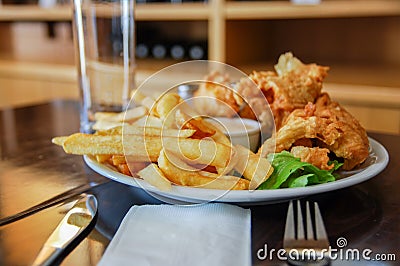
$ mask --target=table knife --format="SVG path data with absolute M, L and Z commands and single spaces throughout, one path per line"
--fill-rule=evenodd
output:
M 38 212 L 42 210 L 53 206 L 63 202 L 69 201 L 81 194 L 93 188 L 106 184 L 110 182 L 110 180 L 104 179 L 104 181 L 98 182 L 89 182 L 91 183 L 81 185 L 55 196 L 36 205 L 22 211 L 18 213 L 0 219 L 0 226 L 2 226 L 14 222 L 31 215 Z
M 32 265 L 35 266 L 46 266 L 55 264 L 66 252 L 71 250 L 71 245 L 79 240 L 78 237 L 81 239 L 89 233 L 95 223 L 97 216 L 97 201 L 96 197 L 90 194 L 82 194 L 82 196 L 67 213 L 60 223 L 52 233 L 43 246 Z

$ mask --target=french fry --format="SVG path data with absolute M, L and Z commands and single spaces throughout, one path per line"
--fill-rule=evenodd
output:
M 147 116 L 142 118 L 131 124 L 134 126 L 149 127 L 153 127 L 162 128 L 163 126 L 163 121 L 159 118 L 152 116 Z
M 147 96 L 142 100 L 141 104 L 147 108 L 149 109 L 147 110 L 152 110 L 153 107 L 154 109 L 155 101 L 152 97 Z
M 269 178 L 273 171 L 273 168 L 266 158 L 261 157 L 255 154 L 248 149 L 240 145 L 235 145 L 236 152 L 235 156 L 239 157 L 238 158 L 234 167 L 236 171 L 243 175 L 243 177 L 250 181 L 249 189 L 252 190 L 256 189 L 259 185 Z
M 233 176 L 223 175 L 219 175 L 213 179 L 213 177 L 209 177 L 213 180 L 204 184 L 199 186 L 199 187 L 207 189 L 211 189 L 230 190 L 247 190 L 249 187 L 249 181 L 245 179 L 239 177 Z M 207 172 L 201 172 L 201 175 L 205 175 L 203 174 Z
M 216 142 L 227 146 L 231 146 L 233 145 L 232 144 L 227 136 L 218 128 L 209 122 L 203 119 L 202 120 L 203 125 L 212 129 L 215 130 L 215 134 L 213 134 L 210 138 L 214 140 Z M 233 154 L 232 152 L 229 160 L 229 164 L 226 167 L 218 168 L 217 169 L 218 174 L 226 174 L 230 172 L 233 168 L 236 163 L 237 156 L 234 156 L 234 150 L 232 146 Z
M 109 112 L 96 112 L 94 115 L 94 119 L 97 120 L 104 120 L 113 121 L 113 118 L 116 114 L 117 113 Z M 119 122 L 120 121 L 116 121 L 114 120 L 115 122 Z
M 169 93 L 162 95 L 160 99 L 157 101 L 155 110 L 155 114 L 159 117 L 163 119 L 167 118 L 177 105 L 180 103 L 181 99 L 179 95 L 175 93 Z
M 65 141 L 68 137 L 69 136 L 59 136 L 61 137 L 56 137 L 52 138 L 52 143 L 60 146 L 64 146 L 63 145 Z
M 194 138 L 201 139 L 209 137 L 216 142 L 227 146 L 231 146 L 231 143 L 228 137 L 219 129 L 199 116 L 192 118 L 183 111 L 184 109 L 193 115 L 197 115 L 189 110 L 187 105 L 183 105 L 182 108 L 176 111 L 175 116 L 176 121 L 177 125 L 183 128 L 189 128 L 197 130 L 193 137 Z M 226 167 L 217 167 L 218 174 L 225 174 L 229 172 L 233 169 L 233 164 L 231 163 Z M 233 157 L 231 156 L 228 162 L 232 162 Z
M 111 158 L 112 164 L 116 166 L 117 165 L 121 164 L 125 164 L 127 163 L 124 155 L 112 155 Z
M 161 151 L 160 155 L 158 159 L 158 164 L 161 170 L 168 179 L 172 182 L 178 185 L 198 187 L 211 189 L 234 190 L 239 190 L 248 189 L 249 181 L 238 177 L 230 176 L 220 176 L 220 175 L 202 171 L 197 171 L 191 170 L 191 167 L 187 165 L 183 167 L 178 167 L 167 158 L 173 156 L 170 152 L 167 157 L 164 151 Z M 182 160 L 179 164 L 181 166 L 185 164 Z M 174 158 L 173 161 L 175 162 L 179 160 L 179 158 Z
M 116 155 L 112 155 L 110 159 L 111 163 L 115 166 L 122 164 L 127 164 L 132 174 L 134 174 L 136 173 L 147 166 L 148 162 L 148 160 L 141 160 L 141 158 L 139 157 L 132 156 Z
M 98 120 L 94 123 L 93 128 L 93 129 L 97 131 L 102 130 L 107 130 L 112 129 L 112 128 L 121 126 L 123 124 L 122 122 L 118 122 L 103 120 Z
M 149 163 L 146 161 L 147 162 L 140 161 L 139 162 L 137 158 L 131 156 L 127 156 L 126 158 L 127 160 L 127 164 L 132 175 L 133 176 L 135 176 L 138 172 L 146 167 Z
M 229 138 L 218 128 L 211 123 L 203 119 L 202 117 L 198 116 L 195 118 L 190 118 L 190 116 L 186 114 L 180 108 L 175 114 L 176 124 L 183 128 L 188 128 L 197 130 L 195 137 L 199 138 L 210 137 L 219 143 L 229 146 L 231 145 Z
M 132 90 L 131 97 L 133 98 L 134 102 L 140 105 L 144 106 L 149 110 L 150 110 L 154 107 L 155 101 L 152 97 L 145 95 L 138 90 L 134 90 L 133 92 Z
M 104 163 L 110 160 L 113 156 L 114 155 L 106 154 L 99 154 L 97 155 L 96 156 L 96 160 L 100 163 Z
M 89 154 L 93 155 L 104 154 L 118 154 L 131 155 L 136 157 L 140 160 L 149 160 L 153 162 L 157 161 L 158 156 L 163 146 L 167 148 L 176 154 L 182 154 L 188 160 L 193 160 L 194 163 L 211 165 L 217 167 L 225 167 L 228 165 L 230 156 L 232 151 L 230 147 L 208 140 L 202 140 L 183 138 L 151 136 L 135 135 L 94 135 L 90 134 L 76 133 L 62 140 L 55 140 L 52 142 L 62 142 L 62 147 L 66 153 L 81 155 Z
M 204 126 L 208 127 L 214 130 L 215 132 L 216 133 L 211 136 L 212 140 L 213 138 L 216 142 L 229 146 L 231 146 L 231 143 L 228 137 L 218 128 L 209 122 L 203 119 L 202 120 L 202 124 L 203 122 Z
M 163 173 L 156 164 L 152 163 L 153 164 L 150 164 L 146 167 L 138 172 L 138 176 L 140 177 L 147 182 L 152 185 L 163 191 L 167 191 L 171 190 L 171 182 L 165 177 Z
M 213 129 L 207 126 L 203 123 L 203 118 L 199 117 L 194 118 L 189 116 L 179 109 L 175 111 L 175 116 L 176 124 L 182 128 L 191 129 L 197 130 L 193 137 L 199 139 L 210 137 L 214 135 L 216 131 Z
M 236 156 L 236 149 L 233 147 L 231 147 L 231 154 L 227 165 L 225 166 L 227 167 L 216 167 L 217 174 L 224 175 L 228 174 L 233 171 L 235 166 L 240 158 L 238 157 L 240 156 Z
M 118 113 L 104 112 L 95 112 L 95 119 L 96 121 L 92 128 L 97 131 L 102 130 L 106 130 L 111 129 L 115 127 L 122 126 L 123 122 L 127 122 L 131 123 L 136 121 L 148 114 L 148 110 L 145 106 L 140 106 L 135 108 L 129 109 L 123 112 Z
M 195 130 L 185 129 L 186 130 L 171 129 L 167 129 L 156 127 L 144 127 L 132 125 L 125 125 L 117 127 L 106 130 L 101 130 L 96 132 L 96 134 L 101 135 L 128 135 L 132 134 L 135 135 L 158 136 L 171 137 L 188 138 L 192 136 L 195 132 Z
M 143 106 L 139 106 L 131 109 L 125 110 L 127 111 L 117 113 L 107 112 L 96 112 L 95 115 L 95 120 L 98 121 L 120 122 L 133 122 L 143 117 L 148 114 L 148 110 L 147 108 Z
M 125 175 L 131 175 L 131 173 L 127 164 L 126 163 L 124 164 L 120 164 L 116 165 L 117 168 L 119 172 L 120 172 Z
M 83 155 L 87 154 L 96 155 L 110 154 L 123 155 L 132 155 L 139 161 L 156 161 L 159 153 L 162 147 L 161 138 L 159 137 L 150 136 L 146 137 L 142 135 L 131 135 L 124 137 L 121 135 L 96 135 L 80 133 L 76 133 L 66 138 L 62 143 L 62 146 L 65 152 L 71 154 Z M 124 142 L 125 144 L 126 151 L 124 149 Z M 60 140 L 54 140 L 58 142 Z
M 177 128 L 175 124 L 175 115 L 174 115 L 177 109 L 179 109 L 178 106 L 182 100 L 178 94 L 174 93 L 166 93 L 168 94 L 161 95 L 161 96 L 157 101 L 155 106 L 152 110 L 151 114 L 158 117 L 162 120 L 163 126 L 163 127 L 170 128 Z
M 82 155 L 90 154 L 93 155 L 116 154 L 123 154 L 123 147 L 120 135 L 109 135 L 105 136 L 80 133 L 76 133 L 66 137 L 61 137 L 53 138 L 52 142 L 56 144 L 60 143 L 66 153 Z
M 218 168 L 224 168 L 228 165 L 231 155 L 232 151 L 231 147 L 220 144 L 208 139 L 188 139 L 166 138 L 162 138 L 163 147 L 169 150 L 176 154 L 183 154 L 184 160 L 188 161 L 192 164 L 201 164 L 210 165 L 214 166 Z
M 148 114 L 148 110 L 147 108 L 143 106 L 140 106 L 138 107 L 126 110 L 125 112 L 120 113 L 118 118 L 122 120 L 119 121 L 130 122 L 130 123 L 136 121 L 141 118 Z
M 130 96 L 133 101 L 137 104 L 141 104 L 141 103 L 145 97 L 148 97 L 145 95 L 137 89 L 135 89 L 131 91 Z

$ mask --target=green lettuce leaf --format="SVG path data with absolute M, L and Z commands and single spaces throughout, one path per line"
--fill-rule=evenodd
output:
M 320 184 L 335 181 L 336 178 L 333 172 L 339 169 L 343 164 L 336 161 L 330 161 L 328 165 L 334 164 L 334 167 L 330 170 L 322 170 L 309 163 L 300 161 L 300 159 L 295 157 L 290 153 L 286 151 L 282 151 L 281 153 L 269 154 L 267 158 L 271 163 L 274 168 L 274 172 L 265 182 L 260 185 L 258 189 L 272 189 L 283 188 L 304 187 L 310 185 Z

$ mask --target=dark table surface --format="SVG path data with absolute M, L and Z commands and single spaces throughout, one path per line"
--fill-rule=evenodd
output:
M 70 134 L 79 131 L 79 104 L 71 101 L 56 101 L 51 103 L 23 108 L 0 110 L 0 219 L 13 214 L 58 194 L 82 184 L 102 182 L 106 179 L 93 171 L 86 166 L 81 156 L 66 155 L 61 148 L 51 143 L 51 137 Z M 400 260 L 400 210 L 400 173 L 399 168 L 400 136 L 371 133 L 369 135 L 384 145 L 389 152 L 390 160 L 386 169 L 378 175 L 367 181 L 351 187 L 307 197 L 306 199 L 319 203 L 332 248 L 337 248 L 338 259 L 331 264 L 340 265 L 398 265 Z M 62 265 L 96 265 L 128 209 L 135 204 L 157 204 L 162 203 L 139 189 L 112 181 L 90 190 L 97 196 L 99 203 L 99 215 L 95 229 L 63 260 Z M 62 218 L 67 210 L 68 205 L 57 205 L 15 222 L 0 227 L 0 265 L 27 265 L 31 264 L 44 242 Z M 252 245 L 254 265 L 286 265 L 276 257 L 276 251 L 281 248 L 287 207 L 287 202 L 250 207 L 252 212 Z M 350 249 L 361 251 L 368 249 L 373 253 L 367 254 L 376 260 L 348 260 L 339 253 Z M 343 248 L 338 248 L 337 241 L 344 238 L 348 244 Z M 265 249 L 270 256 L 265 257 Z

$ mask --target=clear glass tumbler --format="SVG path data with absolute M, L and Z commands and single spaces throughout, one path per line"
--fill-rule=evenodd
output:
M 120 112 L 124 111 L 129 102 L 131 92 L 134 88 L 135 84 L 135 25 L 134 14 L 135 0 L 113 0 L 109 1 L 95 0 L 73 0 L 73 25 L 74 39 L 78 72 L 78 77 L 81 99 L 81 132 L 93 132 L 92 126 L 95 122 L 95 114 L 98 112 Z

